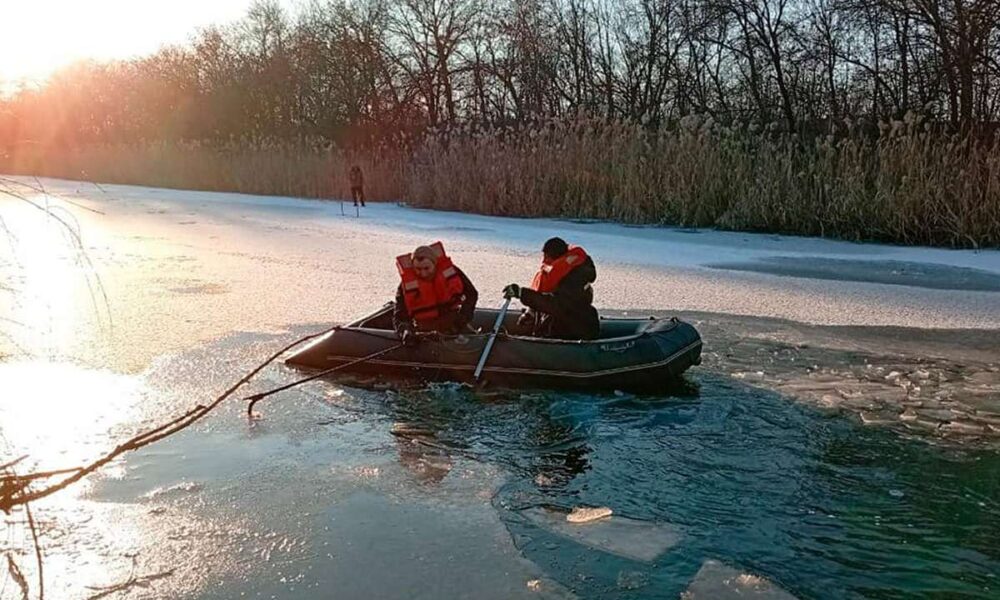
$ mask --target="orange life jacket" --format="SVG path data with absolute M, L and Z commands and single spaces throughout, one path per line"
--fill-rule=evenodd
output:
M 456 311 L 460 309 L 464 292 L 464 286 L 456 268 L 445 253 L 442 242 L 436 242 L 429 247 L 437 254 L 435 274 L 431 280 L 420 279 L 416 274 L 410 254 L 401 255 L 396 258 L 397 268 L 401 276 L 404 301 L 411 318 L 418 322 L 429 322 L 440 317 L 442 312 Z
M 544 259 L 534 278 L 531 287 L 536 291 L 543 293 L 554 292 L 564 277 L 577 267 L 583 264 L 587 260 L 587 255 L 584 249 L 578 246 L 569 246 L 569 250 L 563 256 L 551 261 Z

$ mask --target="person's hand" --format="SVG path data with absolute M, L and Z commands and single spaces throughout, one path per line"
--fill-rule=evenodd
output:
M 520 286 L 517 284 L 508 284 L 503 290 L 503 295 L 505 299 L 520 298 L 521 290 Z
M 401 342 L 404 346 L 411 347 L 415 346 L 419 343 L 420 339 L 416 332 L 411 329 L 407 328 L 402 331 L 400 338 Z

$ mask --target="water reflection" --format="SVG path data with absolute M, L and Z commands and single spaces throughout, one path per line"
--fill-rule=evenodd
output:
M 0 312 L 3 317 L 3 340 L 22 356 L 43 357 L 50 360 L 67 360 L 83 334 L 109 334 L 111 330 L 111 310 L 101 281 L 96 274 L 90 255 L 91 249 L 103 243 L 100 229 L 89 229 L 85 236 L 74 216 L 43 194 L 32 193 L 25 196 L 25 202 L 4 197 L 0 237 L 7 238 L 0 246 Z
M 419 480 L 426 483 L 436 484 L 441 482 L 451 471 L 454 465 L 449 448 L 438 443 L 434 431 L 421 428 L 418 424 L 405 422 L 398 422 L 393 424 L 391 431 L 396 440 L 399 463 L 408 470 Z
M 669 597 L 681 594 L 700 572 L 703 579 L 726 569 L 705 569 L 714 560 L 760 575 L 803 598 L 898 597 L 935 597 L 940 594 L 993 598 L 1000 561 L 1000 458 L 986 450 L 937 448 L 796 405 L 789 399 L 720 377 L 701 374 L 686 397 L 647 399 L 626 396 L 511 392 L 483 395 L 461 386 L 434 386 L 393 393 L 359 393 L 369 414 L 384 413 L 397 425 L 399 437 L 423 438 L 435 458 L 423 454 L 416 460 L 463 459 L 500 465 L 510 476 L 493 501 L 522 552 L 580 597 Z M 612 507 L 621 524 L 591 535 L 566 529 L 557 512 L 581 505 Z M 406 462 L 412 449 L 408 446 L 399 455 Z M 441 470 L 432 479 L 439 483 L 448 473 Z
M 152 405 L 142 378 L 86 368 L 70 363 L 35 361 L 0 362 L 0 464 L 16 457 L 26 457 L 13 467 L 20 473 L 78 467 L 100 456 L 140 426 Z M 174 554 L 164 537 L 189 520 L 185 515 L 175 514 L 168 518 L 139 504 L 91 500 L 90 496 L 99 482 L 132 480 L 125 459 L 114 461 L 94 475 L 31 505 L 43 557 L 45 594 L 52 598 L 82 598 L 99 594 L 105 586 L 113 587 L 132 578 L 167 577 Z M 0 550 L 11 557 L 28 584 L 32 596 L 40 592 L 33 539 L 24 507 L 16 507 L 4 520 L 0 530 L 4 537 Z M 9 592 L 19 597 L 20 589 L 5 559 L 0 576 L 0 597 Z M 173 590 L 191 589 L 198 582 L 189 578 L 184 582 L 169 582 Z M 51 481 L 36 482 L 36 490 Z
M 388 413 L 394 421 L 391 432 L 397 440 L 400 462 L 425 479 L 439 482 L 450 470 L 454 456 L 472 460 L 492 462 L 547 486 L 566 486 L 575 476 L 589 469 L 587 435 L 587 416 L 583 414 L 559 414 L 545 394 L 526 394 L 516 391 L 480 392 L 462 385 L 437 384 L 426 387 L 417 387 L 389 393 L 388 400 L 378 408 Z M 520 446 L 520 452 L 514 453 L 507 451 L 511 442 Z
M 134 427 L 143 415 L 143 384 L 140 379 L 107 371 L 89 369 L 68 363 L 36 361 L 0 362 L 0 383 L 4 391 L 0 398 L 0 431 L 6 446 L 4 452 L 12 456 L 28 455 L 28 459 L 18 466 L 22 469 L 40 465 L 44 470 L 75 467 L 95 458 L 113 446 L 123 427 Z M 102 471 L 102 476 L 122 476 L 119 464 Z M 81 493 L 85 488 L 75 487 L 75 493 Z
M 990 598 L 1000 569 L 1000 510 L 981 499 L 996 496 L 1000 461 L 993 453 L 940 450 L 798 407 L 781 397 L 702 375 L 702 395 L 697 405 L 664 403 L 644 409 L 606 403 L 588 430 L 591 467 L 563 488 L 547 488 L 526 477 L 513 480 L 501 490 L 496 503 L 527 556 L 561 574 L 557 579 L 571 588 L 584 560 L 589 585 L 574 590 L 586 597 L 680 595 L 706 559 L 720 559 L 768 577 L 802 597 L 930 597 L 940 593 Z M 686 532 L 684 541 L 648 566 L 639 568 L 652 582 L 647 594 L 618 588 L 620 572 L 637 568 L 607 554 L 597 558 L 575 545 L 559 541 L 556 532 L 521 514 L 528 506 L 605 505 L 630 518 L 680 527 Z

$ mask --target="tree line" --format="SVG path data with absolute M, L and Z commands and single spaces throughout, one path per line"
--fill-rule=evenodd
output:
M 187 45 L 164 48 L 150 56 L 124 61 L 78 64 L 57 73 L 41 86 L 24 87 L 0 100 L 0 141 L 114 142 L 144 140 L 324 140 L 347 144 L 464 124 L 504 127 L 581 113 L 658 128 L 691 114 L 708 115 L 721 122 L 752 122 L 792 130 L 850 120 L 891 121 L 911 112 L 961 130 L 996 120 L 1000 105 L 1000 0 L 372 0 L 313 2 L 291 15 L 274 0 L 257 1 L 239 22 L 197 30 Z

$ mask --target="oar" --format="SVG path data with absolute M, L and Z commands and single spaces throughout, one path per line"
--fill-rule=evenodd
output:
M 345 368 L 365 362 L 378 357 L 403 346 L 401 343 L 340 365 L 325 370 L 319 373 L 273 389 L 268 391 L 246 397 L 244 400 L 250 400 L 247 410 L 248 416 L 252 416 L 254 405 L 259 401 L 267 397 L 277 393 L 322 377 Z
M 494 325 L 492 332 L 478 363 L 474 373 L 474 381 L 478 382 L 484 368 L 508 309 L 511 302 L 511 298 L 507 298 L 499 313 Z

